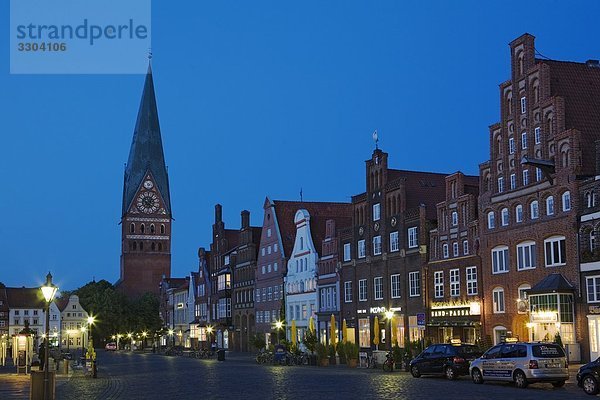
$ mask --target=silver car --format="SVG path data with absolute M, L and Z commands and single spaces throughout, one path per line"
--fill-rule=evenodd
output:
M 469 370 L 471 376 L 474 383 L 481 384 L 486 380 L 513 381 L 518 388 L 525 388 L 529 383 L 542 382 L 550 382 L 555 387 L 562 387 L 569 378 L 567 360 L 564 350 L 560 345 L 553 343 L 538 342 L 528 343 L 515 342 L 498 344 L 487 351 L 479 358 L 472 361 Z

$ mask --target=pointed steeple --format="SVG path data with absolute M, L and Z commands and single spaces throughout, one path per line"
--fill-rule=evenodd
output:
M 128 160 L 125 170 L 122 216 L 127 213 L 142 182 L 147 174 L 151 174 L 162 197 L 167 215 L 171 217 L 171 209 L 168 176 L 164 158 L 153 79 L 151 65 L 149 64 L 133 137 Z

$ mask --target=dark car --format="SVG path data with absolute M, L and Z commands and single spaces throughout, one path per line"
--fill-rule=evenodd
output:
M 420 354 L 410 362 L 410 370 L 412 375 L 417 378 L 423 375 L 445 375 L 447 379 L 452 380 L 461 375 L 468 375 L 470 362 L 479 357 L 482 353 L 477 346 L 469 344 L 435 344 L 428 347 Z
M 583 388 L 584 392 L 590 395 L 595 395 L 600 393 L 600 358 L 595 360 L 580 367 L 577 374 L 577 383 L 579 387 Z

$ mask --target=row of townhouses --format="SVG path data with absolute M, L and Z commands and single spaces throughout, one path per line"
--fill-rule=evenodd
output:
M 375 331 L 387 347 L 392 336 L 402 348 L 419 339 L 442 343 L 452 339 L 492 345 L 512 336 L 521 340 L 554 340 L 559 333 L 572 361 L 596 359 L 600 354 L 600 180 L 600 62 L 565 62 L 536 57 L 533 35 L 525 34 L 510 43 L 511 77 L 499 85 L 500 121 L 489 127 L 489 159 L 479 166 L 479 176 L 411 171 L 389 168 L 388 154 L 377 147 L 365 164 L 365 191 L 354 195 L 349 203 L 264 200 L 262 226 L 250 227 L 250 214 L 241 212 L 241 229 L 226 229 L 220 204 L 216 206 L 211 247 L 199 249 L 199 269 L 183 279 L 165 277 L 161 284 L 161 314 L 166 325 L 174 331 L 172 342 L 190 346 L 207 345 L 215 340 L 219 347 L 249 351 L 255 334 L 263 335 L 268 342 L 275 340 L 275 321 L 282 321 L 288 334 L 294 320 L 301 339 L 312 316 L 321 340 L 329 340 L 331 315 L 335 317 L 338 333 L 345 319 L 348 338 L 364 349 L 374 348 Z
M 25 288 L 5 287 L 0 284 L 0 340 L 7 340 L 24 331 L 34 335 L 34 346 L 38 346 L 44 341 L 42 336 L 45 332 L 46 303 L 39 288 Z M 61 297 L 54 300 L 49 306 L 49 328 L 51 345 L 58 346 L 66 350 L 81 348 L 87 339 L 87 324 L 88 314 L 81 305 L 77 295 L 72 295 L 68 297 Z

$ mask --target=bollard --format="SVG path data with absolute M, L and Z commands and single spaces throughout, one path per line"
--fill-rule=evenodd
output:
M 63 361 L 63 373 L 66 375 L 68 375 L 69 371 L 69 360 L 65 359 Z
M 92 376 L 93 378 L 97 378 L 97 365 L 96 360 L 93 360 L 92 363 Z

